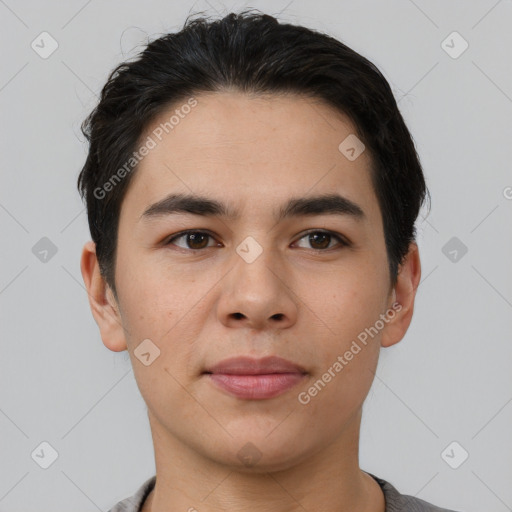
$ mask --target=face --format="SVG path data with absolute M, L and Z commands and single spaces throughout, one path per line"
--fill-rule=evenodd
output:
M 114 351 L 128 348 L 139 389 L 146 402 L 153 432 L 223 464 L 242 466 L 245 454 L 259 459 L 260 470 L 284 468 L 324 449 L 340 438 L 358 416 L 372 382 L 383 337 L 392 330 L 400 314 L 389 314 L 392 301 L 382 219 L 369 174 L 370 156 L 365 150 L 354 161 L 340 151 L 339 144 L 356 131 L 349 120 L 322 102 L 297 96 L 251 97 L 235 92 L 196 95 L 197 105 L 159 141 L 152 133 L 173 114 L 178 104 L 161 115 L 146 132 L 158 142 L 141 161 L 123 201 L 120 216 L 116 270 L 119 322 L 108 334 L 102 330 L 103 342 Z M 278 356 L 302 367 L 302 374 L 245 380 L 214 378 L 204 371 L 233 356 L 263 357 Z M 170 194 L 194 195 L 220 204 L 210 204 L 162 202 Z M 138 351 L 151 354 L 145 356 L 146 366 L 137 355 Z M 331 201 L 318 201 L 318 196 L 330 196 Z M 228 381 L 231 391 L 218 384 Z

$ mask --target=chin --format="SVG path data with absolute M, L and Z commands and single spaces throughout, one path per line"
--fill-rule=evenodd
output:
M 217 453 L 210 453 L 208 457 L 222 464 L 228 466 L 235 471 L 254 474 L 272 472 L 284 471 L 295 466 L 318 450 L 321 446 L 309 447 L 305 444 L 304 436 L 298 433 L 296 437 L 290 435 L 289 429 L 278 433 L 278 429 L 269 435 L 270 430 L 258 432 L 251 428 L 251 433 L 246 435 L 240 434 L 228 441 L 229 446 L 221 446 Z

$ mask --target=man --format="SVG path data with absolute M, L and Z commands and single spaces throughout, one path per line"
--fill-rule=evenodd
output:
M 386 80 L 371 63 L 338 41 L 304 27 L 282 24 L 270 16 L 245 12 L 212 22 L 202 18 L 187 21 L 182 31 L 153 41 L 136 61 L 120 65 L 110 76 L 97 106 L 83 125 L 91 147 L 77 185 L 87 204 L 92 240 L 84 246 L 81 267 L 93 314 L 106 348 L 129 352 L 137 384 L 146 403 L 155 451 L 156 475 L 144 483 L 134 496 L 116 505 L 111 512 L 242 511 L 404 512 L 445 510 L 398 492 L 390 483 L 359 468 L 358 455 L 362 405 L 371 386 L 381 349 L 401 341 L 410 324 L 421 272 L 414 223 L 428 191 L 414 145 Z

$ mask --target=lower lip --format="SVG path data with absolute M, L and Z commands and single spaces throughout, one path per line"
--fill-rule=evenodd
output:
M 283 393 L 297 385 L 306 375 L 299 373 L 280 373 L 276 374 L 248 375 L 214 374 L 206 374 L 217 386 L 238 398 L 255 400 L 272 398 Z

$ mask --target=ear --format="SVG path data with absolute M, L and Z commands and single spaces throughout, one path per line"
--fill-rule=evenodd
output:
M 381 342 L 381 346 L 388 347 L 398 343 L 404 336 L 408 329 L 411 322 L 414 308 L 414 304 L 416 293 L 421 277 L 421 266 L 418 245 L 413 241 L 409 246 L 409 250 L 399 270 L 396 284 L 389 303 L 390 309 L 395 312 L 393 318 L 389 315 L 390 319 L 382 333 Z
M 110 288 L 105 282 L 100 273 L 99 263 L 96 256 L 96 247 L 93 241 L 89 241 L 84 245 L 81 258 L 81 271 L 88 295 L 90 307 L 94 318 L 99 327 L 102 340 L 105 346 L 109 349 L 116 352 L 126 350 L 127 346 L 123 327 L 118 305 Z

